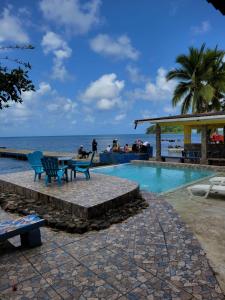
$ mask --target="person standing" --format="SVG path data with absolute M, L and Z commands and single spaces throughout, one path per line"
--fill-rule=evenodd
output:
M 92 144 L 92 152 L 97 153 L 97 144 L 98 144 L 96 140 L 97 139 L 93 139 Z

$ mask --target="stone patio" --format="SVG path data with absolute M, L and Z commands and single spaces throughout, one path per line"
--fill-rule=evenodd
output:
M 149 208 L 122 223 L 115 224 L 106 230 L 79 235 L 53 231 L 46 227 L 42 228 L 43 246 L 31 249 L 21 249 L 18 245 L 18 238 L 12 241 L 17 248 L 8 243 L 0 248 L 0 299 L 92 299 L 118 299 L 122 300 L 151 299 L 225 299 L 213 271 L 209 265 L 205 254 L 198 241 L 171 206 L 161 197 L 157 197 L 148 193 L 142 194 L 149 203 Z M 0 220 L 15 217 L 0 210 Z
M 78 174 L 76 179 L 67 183 L 65 181 L 60 187 L 53 181 L 47 188 L 45 185 L 43 179 L 34 182 L 33 179 L 34 176 L 33 171 L 25 171 L 23 172 L 6 174 L 0 175 L 0 191 L 6 191 L 15 192 L 21 195 L 25 195 L 27 198 L 31 198 L 42 201 L 60 209 L 67 210 L 78 217 L 87 218 L 92 218 L 104 213 L 110 209 L 131 201 L 136 197 L 139 191 L 138 184 L 129 180 L 100 174 L 91 173 L 91 179 L 86 181 L 83 174 Z
M 209 195 L 207 199 L 203 197 L 195 196 L 191 200 L 185 188 L 180 188 L 164 194 L 168 202 L 174 207 L 181 217 L 190 227 L 192 231 L 198 239 L 205 250 L 210 263 L 214 270 L 224 292 L 225 292 L 225 217 L 225 197 L 218 195 Z M 203 179 L 200 184 L 209 184 L 208 179 Z M 225 173 L 219 173 L 215 176 L 225 176 Z

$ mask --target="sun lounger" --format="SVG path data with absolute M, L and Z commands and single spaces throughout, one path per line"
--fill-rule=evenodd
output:
M 193 196 L 197 193 L 199 194 L 203 194 L 204 198 L 207 198 L 209 194 L 210 193 L 214 193 L 219 194 L 225 196 L 225 186 L 223 185 L 219 185 L 201 184 L 198 184 L 191 186 L 187 188 L 187 189 L 191 198 Z
M 11 220 L 0 222 L 0 242 L 2 242 L 15 236 L 20 235 L 21 241 L 21 245 L 24 246 L 32 247 L 41 245 L 41 239 L 40 228 L 38 228 L 44 224 L 44 220 L 40 218 L 36 215 L 28 215 L 28 216 L 14 220 Z
M 225 177 L 221 177 L 223 176 L 219 177 L 214 177 L 209 179 L 210 183 L 213 184 L 221 185 L 225 185 Z

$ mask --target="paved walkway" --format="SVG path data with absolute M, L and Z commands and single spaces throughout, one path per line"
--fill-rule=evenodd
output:
M 145 193 L 150 205 L 148 209 L 122 223 L 113 225 L 109 229 L 98 232 L 90 232 L 84 235 L 76 235 L 60 232 L 55 232 L 47 228 L 42 228 L 43 245 L 37 248 L 24 250 L 6 246 L 0 248 L 0 299 L 82 299 L 110 299 L 130 300 L 145 299 L 224 299 L 216 279 L 203 251 L 195 237 L 188 230 L 170 205 L 162 199 L 157 199 L 152 195 Z M 0 219 L 8 217 L 5 212 L 0 211 Z

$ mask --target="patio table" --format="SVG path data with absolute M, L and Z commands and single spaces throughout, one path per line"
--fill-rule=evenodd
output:
M 63 157 L 57 157 L 57 158 L 59 162 L 59 164 L 60 162 L 63 167 L 68 161 L 72 160 L 72 157 L 65 157 L 61 156 Z
M 61 166 L 64 167 L 65 171 L 66 178 L 66 182 L 68 182 L 68 166 L 65 166 L 68 161 L 72 160 L 72 157 L 65 157 L 61 156 L 63 157 L 57 157 L 59 164 L 61 163 Z

